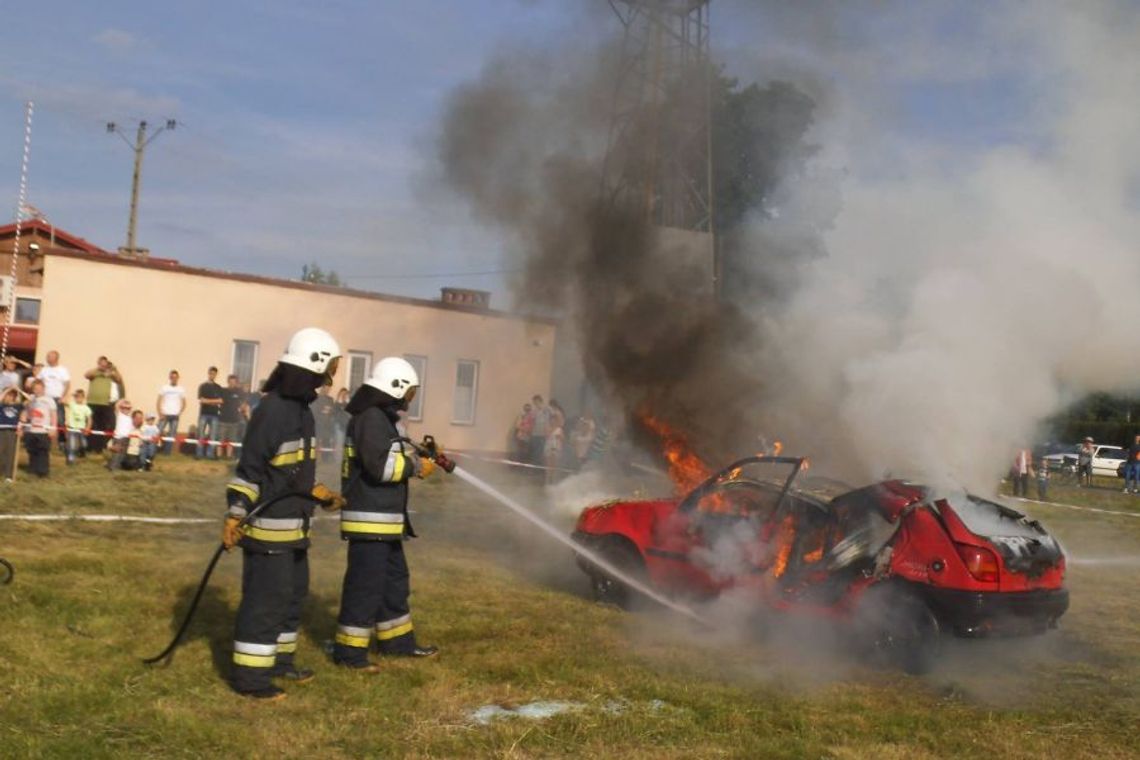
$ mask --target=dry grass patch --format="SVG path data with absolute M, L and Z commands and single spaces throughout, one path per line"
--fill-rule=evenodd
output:
M 665 613 L 624 614 L 587 601 L 584 582 L 564 549 L 535 535 L 456 481 L 441 480 L 416 485 L 414 521 L 423 538 L 409 544 L 417 632 L 443 652 L 431 662 L 386 661 L 383 674 L 370 678 L 331 667 L 320 649 L 334 629 L 344 551 L 332 521 L 317 522 L 312 585 L 299 658 L 319 672 L 313 684 L 289 687 L 289 699 L 279 705 L 256 705 L 232 695 L 223 680 L 238 593 L 240 558 L 224 557 L 185 645 L 166 668 L 144 668 L 138 658 L 159 652 L 171 635 L 215 544 L 218 526 L 0 523 L 0 553 L 16 564 L 16 583 L 0 589 L 0 742 L 4 756 L 161 757 L 583 757 L 663 758 L 676 757 L 1126 757 L 1140 744 L 1140 610 L 1135 571 L 1084 565 L 1072 568 L 1073 608 L 1059 633 L 1031 642 L 985 642 L 958 652 L 939 670 L 924 679 L 868 670 L 858 663 L 820 660 L 757 636 L 713 637 Z M 82 465 L 45 483 L 17 483 L 7 511 L 77 511 L 220 516 L 226 468 L 218 464 L 171 460 L 154 474 L 115 474 Z M 1140 519 L 1097 518 L 1041 508 L 1040 514 L 1070 547 L 1117 553 L 1140 552 Z M 574 703 L 576 708 L 540 721 L 506 717 L 481 726 L 470 715 L 483 705 L 523 706 L 539 699 Z M 500 484 L 532 498 L 540 492 L 533 481 L 500 476 Z

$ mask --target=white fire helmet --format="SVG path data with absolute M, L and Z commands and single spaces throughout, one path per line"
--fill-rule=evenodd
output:
M 291 337 L 284 353 L 278 360 L 282 363 L 297 366 L 317 374 L 330 377 L 336 373 L 337 361 L 341 354 L 341 349 L 333 337 L 327 332 L 319 328 L 308 327 L 300 330 Z
M 397 399 L 406 399 L 410 401 L 420 383 L 417 373 L 411 364 L 401 357 L 384 357 L 374 366 L 371 376 L 365 383 L 370 386 L 382 391 Z

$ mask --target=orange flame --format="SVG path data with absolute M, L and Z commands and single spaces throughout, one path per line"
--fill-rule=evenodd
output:
M 780 524 L 775 541 L 779 547 L 772 568 L 773 577 L 780 578 L 785 572 L 790 558 L 795 536 L 795 526 L 793 516 L 789 513 Z
M 673 483 L 678 494 L 686 493 L 708 478 L 711 472 L 702 460 L 690 449 L 686 437 L 681 433 L 673 429 L 661 420 L 647 413 L 641 413 L 640 420 L 643 425 L 660 439 L 663 447 L 663 452 L 669 464 L 669 476 Z
M 772 448 L 772 456 L 779 456 L 783 449 L 783 445 L 781 441 L 778 440 L 773 443 Z

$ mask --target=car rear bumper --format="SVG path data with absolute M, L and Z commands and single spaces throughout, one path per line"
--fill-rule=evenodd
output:
M 1054 626 L 1069 607 L 1069 592 L 1065 589 L 1051 589 L 1022 592 L 978 592 L 950 589 L 927 588 L 922 592 L 942 623 L 957 635 L 963 637 L 1012 636 L 1040 633 Z

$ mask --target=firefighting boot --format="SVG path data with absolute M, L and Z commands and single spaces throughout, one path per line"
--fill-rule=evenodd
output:
M 384 652 L 384 656 L 403 657 L 428 658 L 436 656 L 439 652 L 439 648 L 435 646 L 421 646 L 417 644 L 408 650 L 402 651 Z
M 367 675 L 376 675 L 382 672 L 382 667 L 378 664 L 371 663 L 357 664 L 346 662 L 334 662 L 339 666 L 355 672 Z
M 303 668 L 298 668 L 291 664 L 276 666 L 271 674 L 273 678 L 283 678 L 292 682 L 300 684 L 310 681 L 315 677 L 315 673 L 311 669 Z
M 238 695 L 251 699 L 264 702 L 275 702 L 285 699 L 286 695 L 285 691 L 275 686 L 270 686 L 265 688 L 249 691 L 237 691 Z
M 293 652 L 287 652 L 283 653 L 279 651 L 270 674 L 272 678 L 283 678 L 295 683 L 305 683 L 313 679 L 315 675 L 311 669 L 295 667 Z

